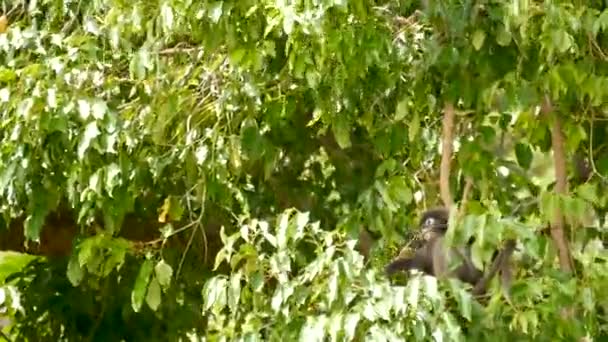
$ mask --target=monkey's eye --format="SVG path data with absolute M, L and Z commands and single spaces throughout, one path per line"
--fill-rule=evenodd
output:
M 427 218 L 424 222 L 424 226 L 434 226 L 435 224 L 435 219 L 431 217 Z

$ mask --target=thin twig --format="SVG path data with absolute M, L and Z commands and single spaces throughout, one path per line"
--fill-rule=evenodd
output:
M 467 178 L 466 176 L 465 184 L 461 201 L 461 203 L 460 207 L 463 208 L 464 208 L 468 200 L 469 195 L 473 185 L 473 181 L 471 177 L 469 175 Z
M 197 229 L 193 229 L 192 233 L 186 246 L 186 248 L 183 253 L 176 273 L 176 279 L 178 279 L 182 268 L 185 261 L 185 258 L 190 248 L 193 241 L 195 235 L 198 230 L 198 228 L 202 226 L 202 219 L 204 215 L 205 211 L 206 199 L 206 192 L 207 188 L 204 185 L 203 190 L 201 205 L 201 212 L 196 221 L 193 222 L 197 224 Z
M 596 40 L 592 37 L 590 33 L 588 34 L 588 38 L 592 46 L 592 48 L 594 47 L 597 51 L 602 59 L 607 60 L 608 60 L 608 56 L 606 55 L 598 44 Z
M 606 177 L 599 173 L 597 169 L 594 161 L 593 142 L 593 135 L 595 116 L 595 111 L 592 110 L 591 113 L 590 133 L 589 134 L 589 148 L 588 152 L 590 163 L 591 166 L 594 173 L 595 174 L 599 176 L 602 180 L 606 181 L 608 180 Z
M 448 102 L 445 106 L 444 110 L 442 142 L 442 154 L 440 170 L 440 192 L 445 207 L 449 210 L 453 205 L 453 200 L 450 191 L 450 166 L 453 149 L 454 125 L 455 110 L 452 104 Z
M 145 245 L 151 245 L 163 242 L 165 240 L 192 227 L 193 226 L 197 223 L 197 221 L 193 221 L 177 229 L 169 234 L 168 236 L 149 241 L 145 242 L 142 243 Z
M 189 53 L 202 51 L 202 48 L 198 47 L 190 47 L 184 48 L 178 47 L 174 47 L 172 48 L 168 48 L 158 51 L 159 55 L 165 56 L 177 54 L 182 53 L 189 54 Z
M 185 258 L 188 252 L 193 241 L 195 235 L 197 231 L 197 229 L 193 229 L 190 237 L 186 246 L 186 248 L 180 260 L 176 274 L 176 279 L 178 279 L 182 268 L 185 261 Z

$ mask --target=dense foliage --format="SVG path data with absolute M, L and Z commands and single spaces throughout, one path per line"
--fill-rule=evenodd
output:
M 608 271 L 604 216 L 608 207 L 608 125 L 608 4 L 604 1 L 470 1 L 258 0 L 218 1 L 25 0 L 3 2 L 0 35 L 0 249 L 17 251 L 0 253 L 0 314 L 11 319 L 0 336 L 20 341 L 259 340 L 513 340 L 603 339 L 608 335 Z M 474 237 L 473 262 L 488 266 L 495 248 L 513 237 L 519 244 L 513 260 L 514 279 L 509 294 L 495 281 L 486 300 L 473 299 L 464 283 L 413 274 L 391 281 L 382 269 L 414 231 L 421 210 L 445 202 L 445 188 L 460 205 L 448 235 L 454 244 Z M 439 187 L 441 157 L 446 161 L 446 131 L 454 134 L 454 150 L 448 186 Z M 446 130 L 444 117 L 455 107 L 456 127 Z

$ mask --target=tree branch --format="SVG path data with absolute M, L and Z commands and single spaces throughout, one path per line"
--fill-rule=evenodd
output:
M 561 125 L 561 121 L 557 115 L 552 116 L 553 121 L 551 125 L 552 148 L 553 150 L 555 174 L 556 179 L 555 192 L 559 195 L 565 195 L 568 191 L 568 186 L 566 170 L 566 160 L 564 148 L 564 138 Z M 551 227 L 551 236 L 558 250 L 559 259 L 561 271 L 572 272 L 572 260 L 570 254 L 567 238 L 564 233 L 564 218 L 560 205 L 555 210 Z M 547 95 L 545 97 L 541 107 L 541 110 L 546 119 L 550 119 L 553 112 L 553 106 Z
M 455 113 L 453 105 L 449 102 L 445 104 L 444 112 L 442 142 L 442 156 L 440 170 L 440 193 L 445 207 L 449 210 L 453 205 L 453 199 L 450 190 L 450 165 L 453 149 L 454 127 L 454 119 Z

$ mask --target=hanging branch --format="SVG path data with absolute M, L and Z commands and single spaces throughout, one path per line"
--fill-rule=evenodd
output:
M 444 111 L 442 141 L 442 156 L 440 170 L 440 192 L 445 208 L 451 209 L 453 205 L 453 199 L 450 190 L 450 185 L 449 181 L 450 177 L 450 165 L 453 149 L 454 127 L 454 121 L 455 111 L 452 103 L 448 102 L 445 106 Z
M 556 182 L 555 191 L 558 196 L 566 195 L 568 191 L 568 186 L 566 170 L 566 159 L 564 149 L 564 138 L 561 125 L 561 121 L 557 115 L 552 116 L 553 121 L 551 127 L 552 146 L 554 159 L 554 163 Z M 567 238 L 564 233 L 564 218 L 562 213 L 561 206 L 557 206 L 554 213 L 553 220 L 551 224 L 551 236 L 558 250 L 560 266 L 563 272 L 571 272 L 573 268 Z M 541 109 L 545 119 L 549 119 L 553 113 L 553 108 L 549 98 L 545 96 Z

